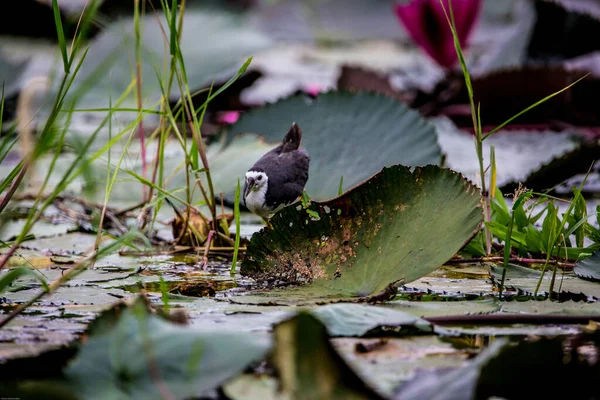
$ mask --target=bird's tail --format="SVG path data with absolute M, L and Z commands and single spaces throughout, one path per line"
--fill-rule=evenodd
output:
M 282 153 L 289 152 L 293 151 L 298 149 L 300 145 L 302 137 L 302 132 L 298 125 L 294 122 L 286 135 L 283 140 L 282 146 Z

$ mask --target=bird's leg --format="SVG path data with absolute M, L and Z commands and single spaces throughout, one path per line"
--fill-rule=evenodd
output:
M 273 229 L 273 227 L 269 220 L 269 219 L 262 217 L 264 218 L 262 218 L 268 228 Z

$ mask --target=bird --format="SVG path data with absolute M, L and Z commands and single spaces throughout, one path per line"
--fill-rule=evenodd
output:
M 274 214 L 286 206 L 296 201 L 302 194 L 308 178 L 310 158 L 306 150 L 300 146 L 302 138 L 302 132 L 298 125 L 294 122 L 280 145 L 265 154 L 246 172 L 243 196 L 244 205 L 254 214 L 261 217 L 270 228 L 271 226 L 269 220 Z

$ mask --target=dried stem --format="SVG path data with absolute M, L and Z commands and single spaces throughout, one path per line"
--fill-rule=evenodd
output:
M 209 249 L 211 245 L 215 231 L 211 230 L 208 235 L 205 248 L 204 253 L 202 264 L 202 269 L 205 270 L 207 269 L 208 261 L 208 255 Z
M 503 261 L 505 257 L 499 256 L 490 256 L 488 257 L 464 258 L 453 258 L 447 261 L 446 264 L 458 264 L 473 263 L 494 262 Z M 546 263 L 546 259 L 537 259 L 518 257 L 511 257 L 508 262 L 518 262 L 526 264 L 542 264 Z M 571 269 L 576 265 L 573 263 L 563 262 L 553 259 L 551 259 L 548 264 L 556 265 L 560 268 L 567 269 Z

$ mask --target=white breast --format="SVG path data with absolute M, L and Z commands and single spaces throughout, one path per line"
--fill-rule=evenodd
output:
M 259 190 L 250 192 L 245 200 L 247 208 L 253 213 L 264 218 L 268 218 L 273 211 L 267 208 L 265 204 L 265 197 L 267 189 L 267 184 L 264 184 Z

